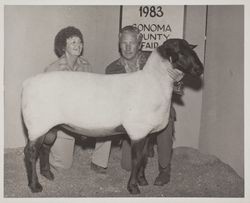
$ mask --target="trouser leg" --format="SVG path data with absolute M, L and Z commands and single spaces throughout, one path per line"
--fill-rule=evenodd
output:
M 161 132 L 157 135 L 157 143 L 158 161 L 159 163 L 162 167 L 166 167 L 170 164 L 171 160 L 172 152 L 173 141 L 174 123 L 173 121 L 169 121 L 169 122 L 166 128 Z
M 62 131 L 59 130 L 57 133 L 57 138 L 55 142 L 51 148 L 51 151 L 49 159 L 51 164 L 56 167 L 65 168 L 63 169 L 68 169 L 72 166 L 73 160 L 74 149 L 75 139 L 74 137 L 70 136 Z
M 107 140 L 109 141 L 97 141 L 95 147 L 95 149 L 92 155 L 92 163 L 93 163 L 104 168 L 107 168 L 108 166 L 108 162 L 110 154 L 111 146 L 111 140 Z
M 159 173 L 155 180 L 155 185 L 162 186 L 166 184 L 170 181 L 170 173 L 171 165 L 172 151 L 173 141 L 174 125 L 174 121 L 169 121 L 169 122 L 167 126 L 157 137 L 157 145 L 158 157 Z

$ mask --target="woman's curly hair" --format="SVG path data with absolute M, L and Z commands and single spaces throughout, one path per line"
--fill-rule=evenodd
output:
M 54 51 L 57 56 L 60 57 L 65 53 L 66 41 L 69 38 L 75 36 L 79 37 L 82 43 L 83 43 L 83 38 L 82 34 L 80 30 L 72 26 L 68 26 L 68 27 L 61 29 L 57 34 L 54 41 Z

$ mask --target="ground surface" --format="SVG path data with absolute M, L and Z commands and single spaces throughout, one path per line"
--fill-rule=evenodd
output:
M 55 181 L 49 181 L 39 174 L 39 179 L 44 189 L 41 193 L 31 193 L 27 185 L 27 181 L 23 158 L 23 149 L 9 149 L 5 150 L 4 159 L 4 197 L 133 197 L 128 192 L 126 188 L 127 182 L 129 178 L 129 173 L 121 169 L 120 164 L 121 151 L 119 147 L 112 148 L 107 174 L 97 174 L 90 169 L 91 156 L 93 148 L 83 149 L 78 145 L 75 149 L 75 154 L 72 168 L 67 170 L 57 169 L 52 169 L 55 176 Z M 160 187 L 153 185 L 154 180 L 158 173 L 157 160 L 157 152 L 154 158 L 149 159 L 146 171 L 146 175 L 149 185 L 140 188 L 141 192 L 137 197 L 244 197 L 244 182 L 242 178 L 238 176 L 232 168 L 213 156 L 205 155 L 194 149 L 185 147 L 179 147 L 174 149 L 172 162 L 171 181 L 166 186 Z

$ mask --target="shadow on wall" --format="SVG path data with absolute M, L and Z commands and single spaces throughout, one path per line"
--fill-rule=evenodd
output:
M 184 83 L 183 89 L 184 87 L 184 95 L 185 93 L 185 88 L 187 87 L 193 90 L 198 92 L 199 91 L 203 88 L 204 85 L 203 78 L 201 77 L 198 78 L 190 76 L 191 75 L 185 75 L 183 79 L 182 80 L 183 84 Z M 173 103 L 177 104 L 181 106 L 183 106 L 186 104 L 183 102 L 182 95 L 174 94 L 173 93 L 172 99 Z

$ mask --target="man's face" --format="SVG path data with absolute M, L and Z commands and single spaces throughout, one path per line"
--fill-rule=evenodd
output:
M 140 46 L 139 42 L 138 42 L 136 34 L 128 32 L 129 33 L 123 33 L 120 39 L 120 48 L 122 57 L 123 57 L 128 60 L 131 60 L 135 57 L 139 50 Z
M 79 56 L 81 54 L 83 47 L 83 43 L 82 43 L 80 38 L 76 36 L 75 36 L 68 38 L 66 41 L 66 47 L 65 52 L 66 52 L 71 55 L 75 56 Z

